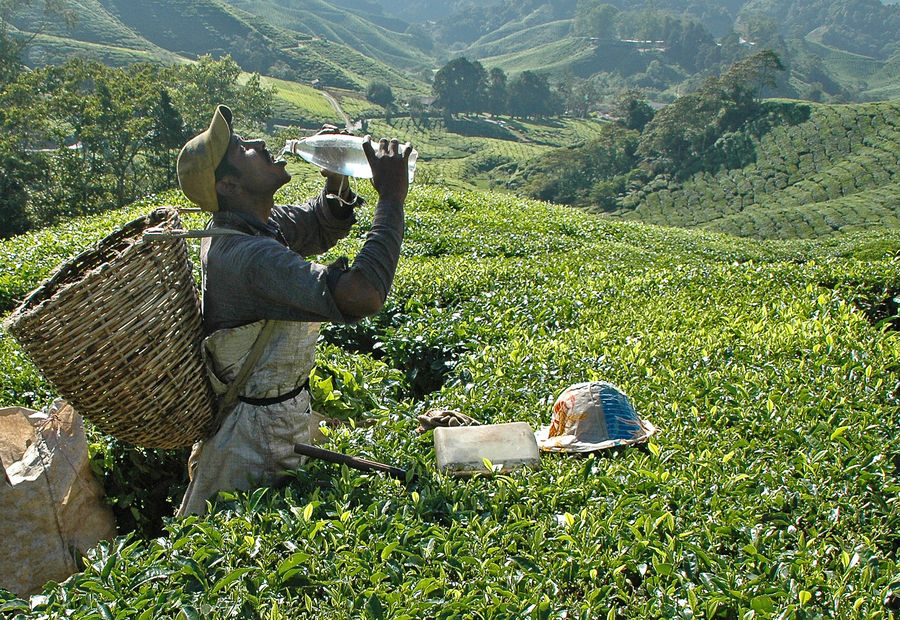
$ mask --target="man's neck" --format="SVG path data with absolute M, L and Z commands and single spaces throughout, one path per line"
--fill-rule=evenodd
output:
M 272 210 L 274 206 L 274 197 L 271 196 L 265 199 L 246 201 L 239 205 L 233 205 L 229 206 L 229 210 L 242 213 L 250 216 L 258 220 L 264 224 L 268 221 Z

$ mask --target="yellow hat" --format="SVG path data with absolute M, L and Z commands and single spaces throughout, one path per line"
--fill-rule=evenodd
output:
M 232 112 L 226 105 L 218 105 L 208 129 L 187 142 L 179 153 L 176 166 L 179 184 L 184 194 L 204 211 L 215 212 L 219 209 L 215 187 L 215 170 L 227 152 L 231 137 Z

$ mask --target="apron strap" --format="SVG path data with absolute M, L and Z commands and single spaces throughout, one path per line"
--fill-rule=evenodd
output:
M 275 320 L 264 320 L 259 333 L 233 382 L 229 384 L 228 389 L 219 403 L 219 411 L 213 428 L 218 430 L 225 416 L 239 401 L 239 395 L 256 366 L 272 336 L 275 326 Z

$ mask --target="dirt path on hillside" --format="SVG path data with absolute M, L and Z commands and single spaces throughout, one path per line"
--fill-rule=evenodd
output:
M 348 131 L 353 129 L 351 122 L 349 118 L 344 112 L 340 106 L 338 102 L 333 96 L 328 93 L 324 91 L 319 91 L 322 95 L 332 106 L 336 112 L 343 120 L 345 127 Z

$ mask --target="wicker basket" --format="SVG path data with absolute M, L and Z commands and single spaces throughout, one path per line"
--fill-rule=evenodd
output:
M 200 355 L 202 330 L 199 300 L 185 241 L 181 239 L 142 240 L 142 234 L 147 228 L 182 229 L 176 210 L 165 206 L 129 223 L 92 248 L 63 264 L 51 278 L 38 287 L 6 321 L 6 326 L 47 379 L 74 408 L 100 430 L 124 442 L 150 448 L 170 449 L 184 447 L 209 434 L 214 418 L 214 398 Z

